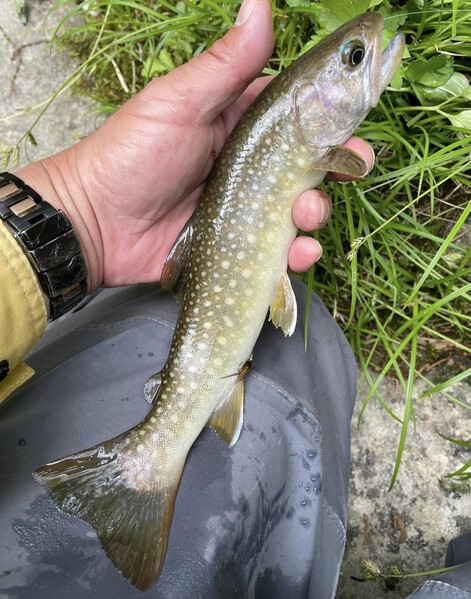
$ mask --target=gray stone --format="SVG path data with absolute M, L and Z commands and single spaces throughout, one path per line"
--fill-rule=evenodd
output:
M 441 481 L 447 474 L 462 466 L 469 457 L 469 452 L 454 446 L 439 436 L 438 432 L 448 436 L 464 439 L 471 439 L 471 420 L 466 410 L 439 394 L 422 399 L 415 399 L 416 424 L 410 423 L 403 459 L 397 482 L 391 491 L 389 490 L 400 433 L 401 425 L 387 414 L 375 399 L 370 402 L 358 427 L 357 425 L 362 403 L 368 392 L 367 384 L 361 384 L 352 425 L 352 459 L 347 546 L 337 599 L 375 599 L 386 594 L 389 599 L 398 599 L 406 596 L 424 579 L 416 578 L 399 581 L 395 590 L 387 589 L 383 580 L 372 582 L 357 582 L 350 577 L 362 578 L 364 574 L 360 563 L 363 559 L 372 561 L 385 573 L 392 566 L 398 566 L 403 573 L 423 572 L 443 568 L 448 541 L 470 529 L 471 493 L 459 493 L 442 488 Z M 389 380 L 381 384 L 380 391 L 390 409 L 401 419 L 404 408 L 403 393 L 397 382 Z M 470 403 L 471 392 L 469 386 L 462 382 L 447 391 L 458 399 Z M 414 388 L 414 398 L 418 398 L 427 387 L 419 383 Z
M 63 10 L 53 13 L 45 20 L 53 2 L 33 2 L 29 4 L 29 18 L 26 26 L 21 22 L 14 0 L 0 0 L 0 64 L 2 64 L 2 84 L 0 88 L 0 145 L 16 146 L 39 115 L 45 104 L 75 70 L 76 66 L 66 53 L 51 49 L 49 43 Z M 73 144 L 82 136 L 92 131 L 96 127 L 97 117 L 92 112 L 92 104 L 85 99 L 69 93 L 65 91 L 51 104 L 32 131 L 38 144 L 36 148 L 32 143 L 20 143 L 20 165 L 57 152 Z

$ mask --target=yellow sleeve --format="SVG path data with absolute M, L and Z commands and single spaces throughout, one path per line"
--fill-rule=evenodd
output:
M 47 311 L 46 306 L 37 277 L 23 250 L 3 222 L 0 221 L 0 379 L 0 403 L 10 394 L 33 375 L 34 371 L 22 361 L 24 357 L 40 339 L 45 330 L 47 322 Z

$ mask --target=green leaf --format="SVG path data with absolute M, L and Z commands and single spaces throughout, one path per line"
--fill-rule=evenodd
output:
M 371 0 L 321 0 L 321 4 L 342 24 L 367 11 Z
M 462 94 L 466 96 L 467 92 L 471 92 L 471 87 L 466 76 L 464 74 L 455 72 L 446 83 L 434 88 L 435 87 L 422 86 L 422 96 L 429 102 L 435 104 L 440 103 Z
M 384 20 L 385 28 L 395 32 L 404 24 L 407 18 L 407 11 L 390 11 L 386 6 L 381 6 L 378 11 L 382 15 Z
M 466 129 L 471 131 L 471 108 L 454 115 L 448 115 L 448 117 L 453 126 L 462 129 Z
M 399 68 L 397 70 L 390 83 L 390 85 L 392 88 L 397 90 L 401 88 L 403 84 L 404 78 L 404 69 L 402 65 L 402 63 Z
M 286 0 L 287 5 L 292 8 L 301 7 L 299 6 L 306 7 L 310 5 L 310 0 Z
M 425 61 L 421 60 L 417 60 L 410 64 L 406 72 L 407 79 L 413 83 L 429 87 L 435 88 L 446 83 L 453 76 L 453 58 L 442 55 L 437 55 Z

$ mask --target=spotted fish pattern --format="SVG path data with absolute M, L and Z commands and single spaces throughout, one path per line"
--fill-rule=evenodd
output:
M 230 447 L 238 440 L 243 424 L 243 381 L 250 371 L 252 350 L 269 311 L 271 321 L 289 336 L 297 323 L 296 302 L 286 270 L 288 250 L 297 232 L 291 215 L 294 202 L 302 192 L 319 184 L 329 170 L 357 176 L 365 175 L 369 168 L 360 156 L 341 146 L 375 104 L 400 62 L 405 41 L 399 33 L 381 54 L 382 19 L 378 13 L 367 13 L 344 25 L 272 81 L 243 117 L 217 159 L 196 212 L 181 233 L 167 259 L 162 276 L 162 287 L 171 290 L 182 303 L 168 359 L 162 371 L 149 379 L 143 391 L 153 405 L 146 419 L 134 428 L 104 443 L 41 467 L 34 475 L 62 509 L 82 517 L 94 526 L 104 549 L 117 568 L 138 588 L 147 589 L 159 575 L 164 561 L 174 501 L 187 453 L 204 426 L 211 426 Z

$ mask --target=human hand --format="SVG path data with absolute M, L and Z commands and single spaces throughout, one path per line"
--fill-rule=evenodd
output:
M 128 102 L 97 131 L 72 148 L 23 169 L 17 174 L 53 205 L 64 210 L 78 233 L 89 271 L 89 290 L 104 286 L 159 281 L 164 261 L 182 227 L 195 209 L 214 161 L 239 118 L 266 84 L 267 77 L 252 82 L 266 63 L 273 49 L 273 32 L 269 0 L 245 0 L 234 27 L 207 51 L 171 73 L 152 82 L 139 94 Z M 304 231 L 314 231 L 324 224 L 331 214 L 331 203 L 326 194 L 313 190 L 301 195 L 293 210 L 294 223 Z M 295 271 L 307 270 L 323 253 L 320 244 L 311 237 L 297 237 L 289 251 L 289 267 Z M 373 152 L 362 140 L 353 139 L 347 145 L 359 152 L 372 166 Z

